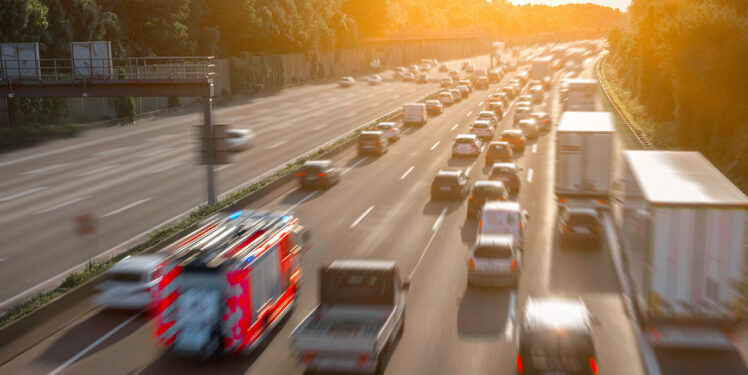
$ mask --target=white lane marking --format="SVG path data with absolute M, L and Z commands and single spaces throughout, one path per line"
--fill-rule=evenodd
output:
M 156 156 L 163 153 L 167 152 L 173 149 L 173 147 L 167 147 L 158 149 L 139 155 L 139 156 L 144 158 L 149 157 Z
M 341 175 L 345 175 L 347 173 L 359 164 L 365 160 L 367 160 L 368 157 L 364 157 L 352 165 L 341 172 Z
M 471 166 L 467 168 L 465 174 L 468 175 L 469 175 L 472 169 L 473 165 L 471 165 Z
M 440 143 L 440 141 L 438 141 L 429 149 L 434 150 Z
M 472 115 L 473 111 L 469 111 L 466 115 L 466 117 L 470 117 Z
M 109 165 L 97 168 L 81 173 L 76 176 L 80 177 L 89 176 L 117 167 L 118 165 L 114 164 L 116 165 Z
M 284 140 L 277 143 L 266 148 L 267 149 L 271 149 L 276 148 L 284 144 L 288 143 L 288 141 Z
M 1 198 L 0 197 L 0 202 L 2 202 L 11 200 L 22 197 L 26 195 L 34 193 L 43 190 L 47 188 L 47 186 L 42 186 L 44 187 L 39 187 L 25 190 L 12 195 Z
M 142 199 L 125 206 L 110 212 L 102 216 L 102 218 L 105 217 L 112 216 L 132 208 L 148 201 L 152 199 L 152 197 Z
M 481 101 L 479 104 L 481 107 L 484 103 L 484 101 Z
M 400 178 L 400 180 L 402 180 L 407 177 L 410 172 L 414 169 L 414 166 L 411 166 Z
M 418 260 L 414 268 L 411 272 L 408 277 L 408 281 L 411 281 L 416 272 L 429 249 L 431 244 L 439 230 L 441 223 L 442 222 L 437 219 L 438 225 L 432 226 L 432 235 L 427 243 Z M 447 210 L 447 208 L 445 207 L 440 215 L 440 218 Z
M 185 163 L 185 161 L 177 161 L 179 162 L 170 163 L 154 169 L 149 173 L 159 173 L 176 167 L 180 165 Z
M 537 143 L 535 144 L 533 144 L 532 151 L 533 153 L 537 153 L 537 147 L 538 149 L 537 145 L 538 147 Z
M 56 375 L 92 350 L 97 346 L 106 340 L 111 336 L 132 322 L 142 314 L 142 312 L 139 312 L 120 324 L 110 331 L 105 334 L 88 346 L 67 361 L 62 364 L 49 373 L 49 375 Z
M 79 197 L 59 204 L 48 208 L 37 212 L 38 213 L 45 213 L 53 211 L 57 209 L 65 207 L 86 199 L 90 198 L 90 195 Z
M 220 166 L 214 169 L 216 171 L 220 171 L 229 167 L 233 165 L 231 164 L 227 164 Z
M 451 129 L 451 131 L 454 131 L 459 125 L 460 124 L 455 124 Z
M 357 219 L 354 221 L 350 227 L 350 228 L 354 228 L 357 224 L 359 224 L 361 220 L 373 210 L 375 206 L 371 206 Z
M 528 182 L 532 182 L 533 174 L 533 170 L 531 167 L 528 171 L 527 180 Z
M 441 224 L 447 211 L 447 210 L 446 206 L 442 211 L 440 215 L 437 219 L 432 226 L 432 231 L 435 231 Z
M 118 147 L 116 148 L 110 149 L 105 151 L 93 154 L 93 156 L 105 156 L 120 152 L 130 148 L 131 147 Z
M 58 163 L 60 164 L 55 164 L 40 168 L 22 173 L 23 175 L 27 175 L 38 174 L 42 173 L 62 167 L 72 164 L 73 163 Z
M 513 317 L 516 316 L 515 308 L 516 300 L 516 296 L 515 291 L 511 291 L 510 295 L 510 299 L 508 309 L 507 320 L 505 326 L 505 340 L 512 341 L 513 333 L 514 330 L 513 325 L 514 321 Z
M 312 130 L 320 130 L 327 127 L 329 125 L 325 124 L 322 124 L 312 128 Z

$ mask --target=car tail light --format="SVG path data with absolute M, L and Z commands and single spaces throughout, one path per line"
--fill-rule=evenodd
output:
M 589 365 L 591 370 L 594 375 L 597 375 L 598 373 L 598 367 L 594 358 L 595 357 L 590 357 L 589 360 Z
M 469 199 L 471 201 L 476 201 L 477 199 L 473 196 L 469 196 L 468 200 Z
M 518 373 L 523 373 L 523 369 L 521 357 L 519 354 L 517 354 L 516 359 L 516 368 Z
M 516 259 L 512 258 L 511 261 L 511 270 L 513 273 L 517 271 L 517 265 Z
M 561 228 L 561 230 L 563 234 L 567 234 L 569 232 L 567 226 L 565 225 L 564 224 Z
M 381 142 L 378 141 L 374 143 L 376 146 L 381 146 Z
M 323 177 L 327 175 L 327 173 L 321 173 L 316 176 L 318 177 Z
M 474 271 L 475 267 L 475 264 L 473 259 L 472 256 L 469 260 L 469 269 L 470 271 Z
M 303 172 L 299 172 L 301 173 L 297 173 L 296 176 L 303 176 L 306 174 Z
M 405 112 L 402 112 L 401 114 L 404 118 L 406 114 L 405 113 Z
M 368 358 L 369 357 L 365 354 L 363 354 L 358 357 L 357 366 L 359 367 L 363 366 L 366 362 Z
M 308 363 L 314 358 L 315 354 L 314 352 L 310 352 L 308 353 L 307 353 L 303 356 L 301 361 L 305 364 Z

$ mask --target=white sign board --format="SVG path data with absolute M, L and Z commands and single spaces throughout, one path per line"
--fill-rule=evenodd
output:
M 41 79 L 38 43 L 0 43 L 0 76 L 4 79 L 33 79 L 37 80 Z
M 113 78 L 113 69 L 111 53 L 111 43 L 108 41 L 100 41 L 96 42 L 71 42 L 71 52 L 74 78 Z

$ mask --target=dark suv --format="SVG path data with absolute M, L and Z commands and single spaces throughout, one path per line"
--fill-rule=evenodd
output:
M 478 219 L 482 214 L 483 205 L 488 201 L 500 201 L 507 200 L 508 196 L 507 190 L 502 182 L 498 181 L 477 181 L 472 188 L 471 193 L 468 199 L 467 214 L 467 218 L 472 219 Z
M 387 151 L 388 146 L 388 142 L 384 135 L 382 131 L 366 131 L 359 134 L 358 145 L 358 151 L 359 155 L 371 154 L 375 154 L 382 155 Z
M 333 167 L 331 160 L 312 160 L 304 163 L 297 174 L 301 188 L 328 188 L 340 182 L 340 174 L 338 169 Z
M 436 175 L 431 185 L 431 196 L 432 200 L 449 199 L 463 199 L 469 193 L 469 178 L 462 170 L 450 171 L 440 170 Z
M 489 179 L 503 182 L 508 191 L 512 194 L 517 194 L 520 189 L 520 185 L 519 170 L 515 163 L 494 163 L 489 174 Z
M 502 141 L 497 141 L 495 142 L 491 142 L 488 146 L 485 158 L 486 165 L 491 166 L 496 161 L 502 161 L 506 162 L 511 161 L 513 156 L 513 152 L 511 146 L 508 142 Z
M 561 247 L 565 247 L 574 242 L 578 243 L 583 242 L 591 243 L 596 246 L 600 244 L 601 228 L 597 212 L 594 208 L 566 208 L 560 213 L 559 224 L 560 243 Z

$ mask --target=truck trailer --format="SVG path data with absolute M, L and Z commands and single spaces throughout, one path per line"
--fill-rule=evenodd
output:
M 642 330 L 654 347 L 728 349 L 734 345 L 735 336 L 732 332 L 744 318 L 745 296 L 739 288 L 745 283 L 747 246 L 746 231 L 748 220 L 748 198 L 698 152 L 656 151 L 625 151 L 624 155 L 625 169 L 625 184 L 621 240 L 632 288 L 632 301 Z

